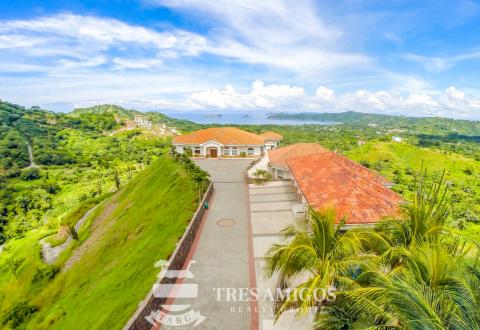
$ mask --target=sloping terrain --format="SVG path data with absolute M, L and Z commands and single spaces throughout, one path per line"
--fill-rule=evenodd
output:
M 107 200 L 98 207 L 79 232 L 80 239 L 61 255 L 57 266 L 63 267 L 53 279 L 42 286 L 35 277 L 35 269 L 29 269 L 31 262 L 19 268 L 16 277 L 5 278 L 0 287 L 2 315 L 10 315 L 13 308 L 17 307 L 16 326 L 24 326 L 28 329 L 120 329 L 135 311 L 139 302 L 145 297 L 155 280 L 158 270 L 152 266 L 158 259 L 167 259 L 174 249 L 177 241 L 184 231 L 196 207 L 196 193 L 193 181 L 184 171 L 182 167 L 167 156 L 162 156 L 120 191 Z M 5 277 L 8 272 L 6 263 L 0 263 L 1 272 Z M 30 244 L 40 237 L 25 237 Z M 14 326 L 11 319 L 3 325 L 8 328 Z M 35 254 L 39 253 L 37 244 L 33 244 Z M 16 300 L 9 299 L 9 294 L 14 294 Z M 13 292 L 23 292 L 18 296 Z
M 393 188 L 408 197 L 409 193 L 413 190 L 415 173 L 419 171 L 422 166 L 428 170 L 429 174 L 437 178 L 441 176 L 443 170 L 445 170 L 445 179 L 449 189 L 448 197 L 452 211 L 452 220 L 462 229 L 467 223 L 480 224 L 480 162 L 462 155 L 429 148 L 421 148 L 404 143 L 386 142 L 375 141 L 364 145 L 347 153 L 349 157 L 379 172 L 397 185 Z

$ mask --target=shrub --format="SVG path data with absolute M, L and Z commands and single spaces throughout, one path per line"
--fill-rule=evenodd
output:
M 58 273 L 59 272 L 59 268 L 55 266 L 48 265 L 44 265 L 39 267 L 38 267 L 36 272 L 33 278 L 33 282 L 39 282 L 43 280 L 51 281 Z
M 25 301 L 16 304 L 7 312 L 3 321 L 3 325 L 9 323 L 11 328 L 18 328 L 22 324 L 28 320 L 34 313 L 38 311 L 38 307 L 31 305 Z
M 23 170 L 20 176 L 21 179 L 27 181 L 29 181 L 37 179 L 41 177 L 40 171 L 38 168 L 34 167 L 30 168 Z
M 254 178 L 255 176 L 254 180 L 255 184 L 262 184 L 270 180 L 272 176 L 271 173 L 270 173 L 265 170 L 261 169 L 257 169 L 253 174 Z
M 370 162 L 369 162 L 366 160 L 360 160 L 359 163 L 365 167 L 370 168 L 371 166 Z

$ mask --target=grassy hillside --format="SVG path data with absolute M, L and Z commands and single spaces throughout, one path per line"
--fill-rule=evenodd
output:
M 139 302 L 150 290 L 158 270 L 152 267 L 156 260 L 168 258 L 185 229 L 195 209 L 196 194 L 193 181 L 179 164 L 163 155 L 119 192 L 101 204 L 80 229 L 80 241 L 76 241 L 60 258 L 57 267 L 64 267 L 55 277 L 55 267 L 47 267 L 40 262 L 38 240 L 48 232 L 31 232 L 25 237 L 7 242 L 7 254 L 3 253 L 0 265 L 0 311 L 6 328 L 14 326 L 15 314 L 27 329 L 120 329 L 134 312 Z M 15 255 L 21 264 L 15 275 L 10 269 L 6 255 Z
M 384 142 L 373 141 L 348 152 L 347 155 L 353 159 L 379 172 L 396 184 L 394 189 L 407 196 L 412 191 L 415 171 L 420 170 L 423 161 L 424 166 L 432 176 L 439 177 L 444 169 L 446 170 L 446 180 L 449 187 L 449 197 L 452 209 L 452 220 L 461 225 L 466 222 L 475 223 L 480 223 L 480 162 L 473 159 L 457 154 L 429 148 L 421 148 L 404 143 Z

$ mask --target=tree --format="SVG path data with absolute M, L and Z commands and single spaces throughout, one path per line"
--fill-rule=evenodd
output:
M 121 188 L 121 180 L 120 175 L 118 169 L 114 168 L 112 172 L 113 178 L 117 191 L 119 191 Z
M 67 233 L 73 238 L 71 239 L 78 240 L 79 238 L 78 234 L 77 232 L 75 228 L 76 227 L 72 225 L 68 225 L 66 229 Z
M 355 287 L 354 274 L 367 267 L 368 261 L 366 257 L 361 258 L 358 253 L 361 247 L 361 241 L 356 232 L 350 231 L 342 234 L 342 228 L 344 224 L 344 218 L 335 226 L 336 215 L 333 211 L 329 210 L 321 213 L 310 212 L 309 224 L 312 231 L 300 230 L 293 226 L 285 228 L 282 233 L 292 237 L 287 243 L 273 245 L 267 255 L 266 273 L 269 277 L 278 272 L 286 279 L 298 277 L 300 275 L 306 276 L 306 280 L 290 292 L 277 313 L 277 317 L 289 308 L 298 307 L 300 316 L 308 312 L 309 308 L 315 306 L 319 307 L 326 303 L 326 300 L 318 301 L 318 290 L 325 292 Z M 302 290 L 304 292 L 302 301 L 295 299 Z
M 422 329 L 480 329 L 480 261 L 479 243 L 469 242 L 447 230 L 446 223 L 448 214 L 445 202 L 445 189 L 442 185 L 443 174 L 437 182 L 428 182 L 426 172 L 422 171 L 413 201 L 407 208 L 406 218 L 402 221 L 387 221 L 373 231 L 364 233 L 364 245 L 380 254 L 379 263 L 359 274 L 356 281 L 360 286 L 340 293 L 340 299 L 317 315 L 317 325 L 322 328 L 332 328 L 335 322 L 335 328 L 347 328 L 360 320 L 363 328 Z M 341 312 L 341 318 L 335 317 Z
M 406 258 L 403 265 L 387 273 L 378 271 L 372 274 L 369 285 L 345 293 L 352 303 L 352 314 L 364 314 L 366 319 L 371 320 L 369 325 L 381 328 L 414 329 L 480 329 L 479 296 L 478 287 L 480 283 L 478 263 L 472 262 L 463 254 L 463 249 L 458 249 L 454 252 L 436 243 L 424 243 L 423 245 L 414 247 Z
M 37 179 L 41 177 L 40 172 L 40 171 L 37 167 L 34 167 L 30 168 L 23 170 L 20 176 L 21 179 L 27 181 L 29 181 Z

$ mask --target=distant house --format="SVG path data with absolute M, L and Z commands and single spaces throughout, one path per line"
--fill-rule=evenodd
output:
M 323 153 L 330 151 L 317 143 L 298 143 L 268 151 L 269 163 L 269 168 L 274 178 L 285 179 L 291 178 L 290 172 L 287 166 L 286 160 L 289 159 L 312 154 Z
M 144 127 L 148 129 L 151 129 L 152 127 L 152 123 L 151 121 L 147 119 L 147 117 L 140 115 L 135 115 L 134 122 L 139 126 Z
M 402 142 L 402 138 L 397 136 L 392 136 L 392 141 L 395 142 Z
M 402 198 L 393 191 L 388 188 L 389 182 L 379 175 L 341 155 L 331 152 L 309 155 L 285 160 L 292 177 L 293 186 L 305 208 L 310 208 L 316 211 L 320 211 L 330 208 L 336 210 L 337 222 L 343 217 L 347 217 L 346 227 L 372 225 L 387 217 L 397 215 Z
M 177 136 L 172 140 L 177 152 L 183 153 L 190 149 L 193 156 L 200 157 L 208 157 L 212 158 L 223 157 L 239 157 L 243 156 L 250 157 L 260 157 L 268 148 L 272 148 L 272 138 L 275 138 L 277 142 L 282 139 L 280 135 L 273 137 L 274 132 L 271 137 L 266 137 L 242 130 L 237 128 L 229 127 L 216 127 L 199 130 L 185 135 Z
M 264 138 L 265 144 L 265 149 L 267 150 L 271 150 L 276 148 L 279 147 L 280 142 L 283 138 L 283 136 L 277 133 L 271 131 L 267 131 L 259 135 Z

